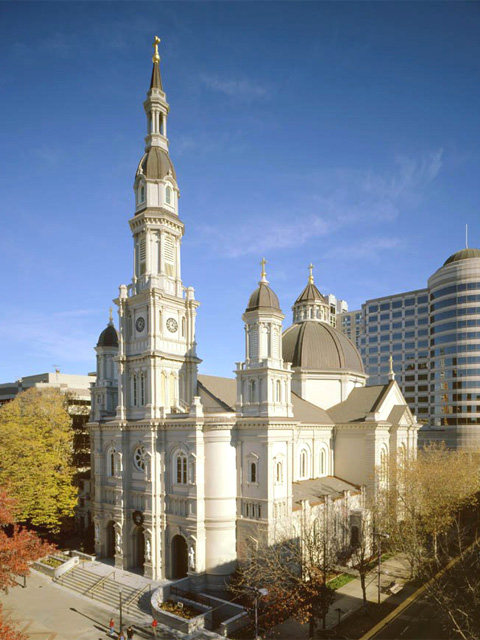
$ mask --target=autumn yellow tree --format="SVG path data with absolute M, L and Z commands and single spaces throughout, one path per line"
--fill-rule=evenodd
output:
M 441 564 L 440 549 L 441 545 L 448 545 L 449 538 L 457 531 L 461 514 L 466 508 L 476 505 L 480 488 L 480 468 L 479 453 L 449 450 L 443 443 L 430 445 L 419 451 L 417 458 L 401 459 L 394 469 L 388 482 L 380 489 L 377 503 L 382 506 L 377 511 L 377 527 L 390 535 L 389 545 L 395 550 L 404 553 L 408 560 L 412 576 L 417 576 Z
M 0 407 L 0 486 L 7 486 L 10 494 L 15 499 L 17 521 L 55 533 L 59 531 L 64 520 L 72 515 L 76 502 L 76 489 L 73 483 L 74 469 L 71 464 L 73 434 L 65 398 L 58 389 L 48 388 L 44 389 L 32 388 L 20 394 L 14 400 Z

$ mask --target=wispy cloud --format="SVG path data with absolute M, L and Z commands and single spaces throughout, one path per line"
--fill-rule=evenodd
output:
M 96 336 L 92 336 L 87 325 L 86 316 L 93 314 L 94 310 L 84 309 L 78 309 L 48 313 L 32 313 L 27 317 L 20 311 L 8 313 L 9 320 L 0 320 L 0 332 L 9 345 L 24 357 L 48 359 L 52 363 L 57 363 L 63 366 L 71 362 L 77 362 L 93 364 L 95 358 L 92 348 Z
M 245 100 L 250 100 L 261 99 L 269 96 L 272 90 L 272 86 L 262 83 L 256 83 L 246 78 L 235 78 L 223 79 L 217 76 L 203 73 L 200 77 L 201 82 L 208 88 L 219 92 L 231 97 L 239 98 Z
M 371 255 L 373 251 L 388 250 L 398 246 L 402 239 L 386 234 L 378 235 L 380 225 L 388 225 L 404 212 L 418 206 L 424 197 L 429 184 L 438 176 L 442 166 L 443 150 L 440 149 L 417 159 L 402 157 L 395 158 L 392 169 L 380 173 L 369 170 L 356 170 L 344 169 L 313 173 L 309 176 L 290 177 L 289 184 L 298 189 L 298 193 L 290 193 L 291 201 L 298 203 L 295 209 L 282 210 L 273 202 L 269 211 L 251 211 L 247 220 L 232 227 L 230 218 L 228 228 L 217 225 L 207 225 L 196 228 L 196 242 L 207 246 L 224 256 L 234 258 L 246 255 L 299 247 L 319 238 L 324 238 L 348 227 L 361 230 L 372 237 L 365 244 L 346 249 L 351 256 L 353 250 L 358 257 Z M 371 234 L 372 227 L 376 231 Z
M 364 239 L 351 245 L 336 246 L 322 256 L 327 259 L 333 259 L 340 260 L 345 258 L 350 259 L 370 259 L 377 260 L 381 258 L 381 253 L 385 251 L 397 250 L 401 249 L 405 246 L 405 242 L 402 238 L 394 237 L 373 237 Z

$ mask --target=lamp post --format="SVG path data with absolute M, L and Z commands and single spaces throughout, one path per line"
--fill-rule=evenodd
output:
M 378 604 L 380 604 L 381 588 L 381 539 L 384 538 L 388 539 L 390 537 L 389 534 L 374 531 L 372 534 L 378 538 Z
M 260 596 L 265 596 L 268 594 L 268 590 L 264 588 L 251 587 L 247 586 L 245 588 L 253 592 L 255 597 L 254 601 L 255 629 L 255 640 L 259 640 L 258 629 L 258 601 Z
M 119 618 L 120 634 L 122 631 L 123 626 L 122 607 L 122 596 L 123 594 L 122 587 L 120 587 L 118 592 L 119 594 Z

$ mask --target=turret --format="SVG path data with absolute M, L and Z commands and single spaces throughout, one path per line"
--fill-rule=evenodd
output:
M 97 373 L 96 382 L 92 392 L 92 420 L 99 420 L 108 416 L 114 417 L 116 412 L 118 393 L 118 379 L 116 358 L 118 354 L 119 341 L 118 340 L 118 335 L 113 323 L 112 312 L 110 308 L 110 316 L 108 325 L 102 332 L 99 337 L 95 350 L 97 354 Z
M 242 317 L 245 324 L 245 362 L 237 364 L 237 410 L 243 415 L 275 416 L 292 417 L 290 382 L 291 378 L 290 365 L 283 362 L 282 353 L 282 323 L 284 316 L 280 308 L 277 296 L 268 285 L 265 270 L 266 260 L 261 260 L 262 270 L 258 288 L 251 295 L 246 310 Z

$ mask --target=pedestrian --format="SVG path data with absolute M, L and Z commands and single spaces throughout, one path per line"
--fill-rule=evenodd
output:
M 155 619 L 154 618 L 151 624 L 151 625 L 153 629 L 154 638 L 157 638 L 157 633 L 158 621 Z
M 111 618 L 109 622 L 109 633 L 110 637 L 114 637 L 115 635 L 115 623 L 113 618 Z
M 123 631 L 124 630 L 120 631 L 118 636 L 118 640 L 126 640 L 126 639 L 125 635 Z
M 133 639 L 134 631 L 131 625 L 127 628 L 126 633 L 127 631 L 127 639 L 129 640 Z

